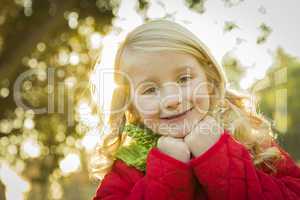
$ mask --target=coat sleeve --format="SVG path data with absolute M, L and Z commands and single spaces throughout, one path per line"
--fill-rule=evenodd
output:
M 196 181 L 193 177 L 193 172 L 191 167 L 187 164 L 177 160 L 161 152 L 157 148 L 153 148 L 149 153 L 147 159 L 145 176 L 141 171 L 127 165 L 120 160 L 116 160 L 111 171 L 105 176 L 97 191 L 93 200 L 159 200 L 190 200 L 194 199 L 194 185 Z
M 191 160 L 192 167 L 199 182 L 203 187 L 205 192 L 210 200 L 233 200 L 237 199 L 242 200 L 300 200 L 300 168 L 294 162 L 287 153 L 280 149 L 283 156 L 281 160 L 275 164 L 276 166 L 277 172 L 273 174 L 267 173 L 266 170 L 262 170 L 255 167 L 251 159 L 251 155 L 245 147 L 232 138 L 229 132 L 225 131 L 217 142 L 208 150 L 203 154 Z

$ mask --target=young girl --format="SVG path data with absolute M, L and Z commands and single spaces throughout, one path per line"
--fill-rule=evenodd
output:
M 300 199 L 300 169 L 285 151 L 280 148 L 274 141 L 269 123 L 261 116 L 255 112 L 255 107 L 249 103 L 248 98 L 226 88 L 226 78 L 221 67 L 215 60 L 202 42 L 188 30 L 176 23 L 165 20 L 155 20 L 142 25 L 130 32 L 118 49 L 115 61 L 115 81 L 118 86 L 114 91 L 109 119 L 110 132 L 106 136 L 98 151 L 98 161 L 94 166 L 94 173 L 103 179 L 93 200 L 192 200 L 196 199 L 225 200 L 248 200 L 252 199 L 269 200 L 293 200 Z

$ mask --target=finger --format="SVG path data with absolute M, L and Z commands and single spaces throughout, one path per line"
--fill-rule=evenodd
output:
M 158 141 L 158 145 L 161 146 L 168 146 L 175 145 L 179 143 L 183 143 L 183 139 L 179 138 L 175 138 L 168 136 L 161 136 Z
M 166 136 L 162 136 L 158 139 L 157 144 L 159 146 L 163 146 L 165 144 Z
M 183 138 L 179 138 L 168 136 L 167 135 L 166 139 L 174 142 L 182 142 L 183 140 Z

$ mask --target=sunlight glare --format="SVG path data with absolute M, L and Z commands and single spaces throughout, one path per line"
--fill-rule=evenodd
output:
M 81 141 L 81 143 L 85 149 L 86 151 L 90 151 L 94 149 L 96 146 L 100 137 L 99 138 L 100 134 L 99 136 L 99 130 L 97 129 L 93 129 L 86 133 L 86 134 Z
M 6 193 L 6 199 L 9 200 L 24 200 L 24 193 L 28 192 L 30 189 L 30 183 L 26 181 L 20 176 L 7 164 L 1 161 L 0 170 L 0 178 L 1 182 L 5 185 Z

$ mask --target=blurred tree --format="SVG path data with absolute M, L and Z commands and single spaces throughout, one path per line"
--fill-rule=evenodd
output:
M 6 199 L 5 196 L 5 188 L 1 181 L 0 182 L 0 200 L 5 200 Z
M 300 86 L 300 60 L 285 53 L 283 49 L 279 48 L 276 53 L 274 59 L 274 63 L 270 69 L 269 69 L 265 78 L 255 83 L 252 88 L 252 92 L 256 93 L 257 95 L 260 106 L 261 112 L 271 119 L 272 119 L 274 132 L 278 133 L 278 139 L 281 145 L 296 159 L 300 160 L 300 152 L 299 150 L 300 136 L 299 132 L 300 128 L 300 121 L 299 123 L 300 115 L 299 111 L 300 109 L 300 105 L 298 100 L 300 97 L 300 90 L 296 89 Z
M 60 166 L 62 161 L 67 158 L 66 165 L 77 164 L 80 168 L 76 176 L 85 177 L 75 181 L 82 181 L 71 187 L 77 187 L 77 191 L 84 190 L 94 190 L 97 185 L 90 182 L 86 162 L 83 155 L 84 149 L 80 143 L 80 141 L 88 130 L 87 126 L 80 122 L 76 113 L 77 106 L 82 101 L 89 99 L 89 77 L 91 69 L 97 57 L 101 51 L 101 38 L 110 30 L 113 11 L 117 5 L 110 1 L 75 0 L 69 1 L 46 1 L 42 0 L 28 1 L 18 1 L 0 0 L 0 38 L 2 42 L 0 48 L 0 110 L 0 161 L 5 161 L 28 180 L 31 184 L 31 189 L 27 199 L 61 199 L 65 192 L 72 192 L 77 195 L 70 199 L 90 199 L 92 192 L 79 194 L 67 189 L 69 184 L 62 185 L 68 178 L 68 174 L 64 175 L 64 165 Z M 29 70 L 34 70 L 34 74 L 26 77 L 20 83 L 20 91 L 15 91 L 14 85 L 24 72 Z M 15 105 L 14 93 L 20 95 L 20 100 L 31 109 L 27 110 Z M 31 110 L 38 108 L 48 108 L 47 112 L 37 115 Z M 85 162 L 76 163 L 77 156 Z M 77 118 L 69 118 L 76 115 Z M 79 185 L 84 187 L 78 189 Z

